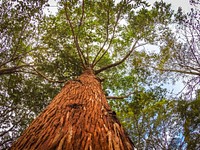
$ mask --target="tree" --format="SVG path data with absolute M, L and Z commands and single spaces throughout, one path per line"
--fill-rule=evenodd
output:
M 77 75 L 80 71 L 79 63 L 75 57 L 70 53 L 66 53 L 64 49 L 60 55 L 53 49 L 60 50 L 56 47 L 48 48 L 48 53 L 44 44 L 39 44 L 41 32 L 38 27 L 41 23 L 43 16 L 43 8 L 45 7 L 46 1 L 8 1 L 4 0 L 0 2 L 0 32 L 1 30 L 0 39 L 0 82 L 1 80 L 0 89 L 0 142 L 0 149 L 8 149 L 13 141 L 18 138 L 20 134 L 35 117 L 48 105 L 50 101 L 58 92 L 62 86 L 60 83 L 64 82 L 70 78 Z M 59 63 L 48 59 L 54 55 L 55 55 L 59 57 L 59 61 L 63 63 Z M 49 45 L 47 39 L 45 45 Z M 66 60 L 66 56 L 70 58 Z M 59 64 L 59 68 L 55 67 Z M 43 28 L 43 31 L 48 29 Z M 58 60 L 55 56 L 54 59 Z
M 135 146 L 139 150 L 146 149 L 150 150 L 157 149 L 184 149 L 186 145 L 183 137 L 182 124 L 180 117 L 176 109 L 177 101 L 171 100 L 166 100 L 166 90 L 164 90 L 159 87 L 152 88 L 147 91 L 142 90 L 142 91 L 134 93 L 134 95 L 130 97 L 129 96 L 129 100 L 119 100 L 115 103 L 113 103 L 116 112 L 118 115 L 120 120 L 123 124 L 127 130 L 131 137 Z
M 109 139 L 113 142 L 119 142 L 118 146 L 123 146 L 124 148 L 130 149 L 134 147 L 127 136 L 124 132 L 115 116 L 115 113 L 110 110 L 104 96 L 102 94 L 97 97 L 94 96 L 102 92 L 96 79 L 95 75 L 100 74 L 103 76 L 103 71 L 108 73 L 108 70 L 115 71 L 114 67 L 119 68 L 124 68 L 124 66 L 130 66 L 130 64 L 124 62 L 129 59 L 132 62 L 131 56 L 136 49 L 148 43 L 153 43 L 156 41 L 162 40 L 165 35 L 155 32 L 159 26 L 161 31 L 166 29 L 166 25 L 171 21 L 172 11 L 170 10 L 170 6 L 162 2 L 160 3 L 156 3 L 151 11 L 144 7 L 149 5 L 142 1 L 121 1 L 117 3 L 111 1 L 95 2 L 87 1 L 60 1 L 60 10 L 57 17 L 44 18 L 44 24 L 39 24 L 41 28 L 40 29 L 46 25 L 51 25 L 55 32 L 52 32 L 48 29 L 43 32 L 38 31 L 40 35 L 37 41 L 41 44 L 44 44 L 44 55 L 37 57 L 34 55 L 29 57 L 36 63 L 42 63 L 42 60 L 57 60 L 53 57 L 49 57 L 49 51 L 55 50 L 58 60 L 62 56 L 66 59 L 66 56 L 61 55 L 63 51 L 73 53 L 79 60 L 83 72 L 90 72 L 89 74 L 85 73 L 75 80 L 67 83 L 59 95 L 63 95 L 64 96 L 62 91 L 71 87 L 71 83 L 77 83 L 72 85 L 74 88 L 81 85 L 86 88 L 91 86 L 94 84 L 95 93 L 90 93 L 82 100 L 86 101 L 91 101 L 90 96 L 102 102 L 95 102 L 96 106 L 90 108 L 96 108 L 98 112 L 98 116 L 102 116 L 105 121 L 105 127 L 101 128 L 102 122 L 102 118 L 97 117 L 92 119 L 91 123 L 96 120 L 100 121 L 98 127 L 103 130 L 102 138 L 107 134 L 107 137 L 102 139 Z M 50 109 L 54 109 L 56 101 L 64 102 L 64 99 L 58 98 L 58 95 L 51 104 L 47 108 L 30 126 L 13 146 L 13 148 L 22 145 L 26 143 L 24 136 L 33 131 L 35 125 L 39 125 L 41 120 L 48 125 L 48 120 L 43 120 L 42 116 L 45 116 L 46 112 L 50 113 Z M 67 132 L 72 133 L 74 137 L 80 133 L 77 132 L 73 133 L 72 128 L 68 128 L 65 130 L 60 132 L 53 138 L 48 134 L 46 134 L 46 138 L 42 137 L 43 134 L 36 134 L 40 137 L 44 138 L 44 143 L 51 140 L 50 145 L 42 145 L 45 146 L 52 146 L 52 148 L 58 147 L 65 143 L 67 138 L 63 134 Z M 68 112 L 76 115 L 77 110 L 82 109 L 82 102 L 72 103 L 67 102 Z M 39 66 L 34 66 L 33 70 L 39 75 L 50 81 L 41 71 L 43 71 L 43 67 Z M 49 132 L 49 130 L 55 131 L 59 130 L 59 128 L 53 130 L 50 126 L 47 131 L 45 124 L 41 125 L 37 132 Z M 49 116 L 48 114 L 49 119 L 56 119 L 56 116 L 60 118 L 58 122 L 55 126 L 63 126 L 62 116 L 55 114 L 57 115 Z M 28 146 L 42 147 L 41 140 L 36 137 L 32 137 L 36 140 L 31 146 L 29 142 Z M 90 138 L 94 139 L 95 131 L 90 134 L 88 134 L 87 139 L 83 139 L 83 143 L 90 144 Z M 110 141 L 102 141 L 106 144 L 102 149 L 108 148 L 108 146 L 111 150 L 114 145 L 109 145 Z M 66 38 L 58 39 L 59 42 L 54 42 L 57 37 L 62 37 L 62 36 Z M 80 87 L 77 91 L 80 95 L 82 95 Z M 87 126 L 83 125 L 86 128 L 80 129 L 86 132 Z M 77 94 L 73 94 L 76 90 L 71 93 L 72 98 Z M 101 106 L 105 106 L 105 111 L 101 110 Z M 86 77 L 90 78 L 92 82 L 88 82 Z M 51 24 L 45 24 L 45 21 L 49 21 Z M 63 110 L 61 109 L 55 110 L 58 112 Z M 92 110 L 87 107 L 87 111 Z M 99 128 L 96 133 L 100 133 Z M 111 137 L 116 136 L 115 140 Z M 77 144 L 72 146 L 78 146 L 78 141 Z M 124 20 L 125 24 L 122 23 Z M 60 109 L 61 105 L 58 106 Z M 60 32 L 64 30 L 65 32 Z
M 32 63 L 27 63 L 28 59 L 28 55 L 36 48 L 31 46 L 33 38 L 34 40 L 35 30 L 36 26 L 32 23 L 31 25 L 30 22 L 35 20 L 40 17 L 42 8 L 45 2 L 46 1 L 34 2 L 30 1 L 22 2 L 6 1 L 4 0 L 0 2 L 0 21 L 0 32 L 1 30 L 0 39 L 0 78 L 1 82 L 0 89 L 0 113 L 1 111 L 0 126 L 1 129 L 0 134 L 0 146 L 2 149 L 5 148 L 12 143 L 13 139 L 19 136 L 19 132 L 25 127 L 27 122 L 33 118 L 33 113 L 27 110 L 26 106 L 23 111 L 20 111 L 19 106 L 22 102 L 24 98 L 17 102 L 17 96 L 21 93 L 22 89 L 20 85 L 21 82 L 25 82 L 24 77 L 20 72 L 26 72 L 28 67 L 32 66 Z M 24 94 L 27 87 L 25 87 Z
M 181 8 L 178 9 L 178 13 L 176 15 L 176 19 L 175 24 L 177 33 L 170 36 L 172 37 L 168 39 L 166 44 L 165 42 L 160 50 L 160 53 L 151 56 L 155 58 L 152 64 L 153 68 L 160 71 L 162 75 L 163 74 L 171 75 L 167 77 L 172 77 L 172 75 L 176 75 L 174 79 L 180 79 L 181 78 L 184 82 L 185 86 L 182 91 L 182 96 L 178 98 L 177 104 L 177 110 L 176 110 L 179 115 L 181 119 L 180 126 L 182 126 L 182 133 L 184 137 L 185 144 L 185 148 L 190 149 L 199 149 L 199 102 L 198 95 L 199 91 L 200 71 L 200 64 L 199 60 L 200 56 L 199 50 L 200 46 L 199 44 L 200 34 L 199 25 L 200 17 L 200 12 L 197 6 L 199 5 L 199 1 L 191 0 L 190 2 L 193 7 L 189 13 L 185 14 L 183 13 Z M 157 59 L 157 64 L 155 63 Z
M 182 90 L 185 90 L 185 96 L 192 98 L 195 93 L 199 88 L 200 74 L 200 67 L 199 56 L 200 58 L 199 50 L 200 46 L 198 40 L 199 42 L 200 36 L 199 24 L 200 18 L 200 10 L 198 9 L 199 1 L 191 0 L 190 3 L 194 6 L 189 13 L 185 14 L 183 12 L 181 8 L 178 9 L 178 11 L 175 16 L 176 18 L 174 25 L 177 28 L 172 29 L 176 31 L 173 35 L 172 33 L 171 37 L 160 47 L 160 53 L 153 56 L 154 58 L 153 65 L 152 65 L 154 69 L 158 70 L 162 73 L 169 74 L 175 74 L 179 77 L 182 76 L 183 82 L 184 80 L 185 88 Z M 155 66 L 155 62 L 157 62 L 157 66 Z
M 188 101 L 182 100 L 178 103 L 178 107 L 177 108 L 183 122 L 183 126 L 184 132 L 185 140 L 187 144 L 187 149 L 199 149 L 200 147 L 199 141 L 200 139 L 200 133 L 199 135 L 200 129 L 199 130 L 200 122 L 200 117 L 199 113 L 200 109 L 200 97 L 199 90 L 196 94 L 196 98 L 192 101 Z
M 75 81 L 69 81 L 61 91 L 54 99 L 52 102 L 36 120 L 34 120 L 27 130 L 23 134 L 12 147 L 11 149 L 84 149 L 132 149 L 134 148 L 133 144 L 125 133 L 117 118 L 115 113 L 110 108 L 102 91 L 100 82 L 95 76 L 92 70 L 88 69 Z
M 9 1 L 5 1 L 3 0 L 1 3 L 1 39 L 2 37 L 1 44 L 1 50 L 0 52 L 1 56 L 0 67 L 0 75 L 16 73 L 16 72 L 20 72 L 24 69 L 32 66 L 31 60 L 26 60 L 26 63 L 25 61 L 27 54 L 32 53 L 30 52 L 37 48 L 38 44 L 34 47 L 32 47 L 33 45 L 31 41 L 35 40 L 35 36 L 32 35 L 36 35 L 36 25 L 32 24 L 29 23 L 37 20 L 37 18 L 41 17 L 41 10 L 46 1 L 34 2 L 29 1 L 25 2 L 20 1 L 20 2 Z M 18 60 L 18 62 L 15 61 Z

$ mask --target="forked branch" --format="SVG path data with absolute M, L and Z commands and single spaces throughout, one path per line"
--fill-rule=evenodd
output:
M 92 63 L 93 68 L 96 64 L 96 60 L 98 57 L 100 53 L 101 53 L 105 46 L 108 41 L 109 37 L 108 39 L 109 33 L 109 27 L 110 21 L 109 16 L 110 18 L 109 11 L 108 9 L 107 12 L 107 18 L 106 31 L 106 38 L 103 44 L 97 53 Z
M 78 53 L 79 57 L 81 61 L 81 63 L 83 67 L 83 68 L 87 68 L 86 67 L 87 62 L 85 57 L 79 45 L 79 43 L 77 35 L 75 33 L 74 28 L 72 24 L 71 20 L 67 12 L 67 4 L 64 4 L 65 15 L 68 23 L 69 23 L 70 28 L 72 33 L 72 38 L 73 36 L 74 43 L 76 47 L 76 49 Z M 81 20 L 83 19 L 82 17 Z M 84 14 L 84 11 L 83 12 Z
M 18 70 L 26 67 L 30 67 L 32 65 L 26 64 L 22 65 L 21 65 L 8 68 L 4 68 L 0 69 L 0 75 L 10 74 L 18 72 Z
M 135 49 L 136 47 L 137 42 L 138 44 L 139 39 L 137 39 L 133 45 L 131 49 L 124 57 L 124 58 L 119 61 L 116 62 L 112 64 L 110 64 L 101 68 L 97 70 L 95 70 L 95 74 L 97 74 L 103 71 L 111 68 L 119 65 L 123 63 L 131 54 Z
M 100 53 L 101 53 L 109 39 L 108 36 L 109 38 L 109 33 L 108 29 L 109 23 L 109 9 L 107 13 L 107 19 L 108 17 L 107 22 L 106 37 L 106 39 L 103 44 L 102 46 L 95 57 L 92 63 L 92 66 L 95 66 L 104 56 L 108 51 L 110 47 L 115 36 L 116 30 L 116 28 L 118 24 L 121 14 L 124 4 L 123 6 L 122 4 L 117 14 L 117 16 L 113 29 L 112 35 L 110 41 L 109 41 L 107 49 L 105 50 L 98 60 L 97 59 Z

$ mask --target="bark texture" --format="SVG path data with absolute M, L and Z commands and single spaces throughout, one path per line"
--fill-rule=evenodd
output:
M 87 70 L 76 80 L 71 81 L 67 82 L 59 94 L 55 97 L 51 103 L 30 125 L 24 132 L 20 138 L 12 145 L 11 149 L 14 150 L 72 150 L 133 150 L 134 148 L 133 144 L 123 129 L 118 120 L 115 113 L 111 111 L 101 87 L 101 84 L 95 76 L 91 70 Z

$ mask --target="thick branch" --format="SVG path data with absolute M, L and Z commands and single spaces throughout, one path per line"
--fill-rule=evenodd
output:
M 108 13 L 108 19 L 107 28 L 107 32 L 106 30 L 107 35 L 106 39 L 103 45 L 97 54 L 92 64 L 94 66 L 102 59 L 109 49 L 111 45 L 115 35 L 116 29 L 117 26 L 119 21 L 123 6 L 124 5 L 122 5 L 119 10 L 118 15 L 117 13 L 117 18 L 113 29 L 112 36 L 109 43 L 107 48 L 98 60 L 96 60 L 99 54 L 100 54 L 108 40 L 108 32 L 109 18 L 109 10 Z
M 139 39 L 137 40 L 136 40 L 131 49 L 124 57 L 124 58 L 119 61 L 114 63 L 101 68 L 95 71 L 95 74 L 97 74 L 103 71 L 111 68 L 119 65 L 123 63 L 131 54 L 135 49 L 135 47 Z
M 109 20 L 109 9 L 107 12 L 107 19 L 106 32 L 106 38 L 103 44 L 100 49 L 97 53 L 92 63 L 93 68 L 96 64 L 96 62 L 95 64 L 96 60 L 103 49 L 106 44 L 108 40 L 109 32 L 108 28 L 110 20 L 109 22 L 110 18 Z
M 19 71 L 17 70 L 25 67 L 30 67 L 30 65 L 28 64 L 24 64 L 26 65 L 15 66 L 10 68 L 6 68 L 0 69 L 0 75 L 9 74 L 11 74 Z
M 71 21 L 69 16 L 68 16 L 66 3 L 64 6 L 65 11 L 65 15 L 68 23 L 69 23 L 71 31 L 72 31 L 72 34 L 75 45 L 80 59 L 83 67 L 86 68 L 85 64 L 87 64 L 87 62 L 83 54 L 79 45 L 78 38 L 75 34 L 74 29 L 74 28 Z

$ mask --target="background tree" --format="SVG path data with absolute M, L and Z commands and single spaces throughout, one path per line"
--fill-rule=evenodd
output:
M 128 116 L 118 109 L 117 112 L 121 119 L 126 121 L 129 131 L 138 148 L 145 146 L 149 148 L 156 147 L 168 148 L 175 143 L 178 143 L 176 147 L 181 147 L 181 142 L 175 142 L 179 133 L 172 133 L 179 130 L 179 125 L 173 130 L 169 130 L 171 139 L 163 143 L 159 138 L 166 139 L 165 123 L 173 127 L 173 121 L 176 117 L 176 113 L 172 113 L 174 102 L 169 102 L 163 97 L 161 98 L 157 97 L 156 89 L 147 91 L 148 87 L 158 83 L 157 78 L 150 68 L 141 65 L 148 60 L 148 56 L 142 49 L 145 44 L 155 44 L 163 46 L 171 46 L 169 40 L 174 38 L 169 26 L 172 22 L 173 11 L 171 10 L 170 6 L 162 2 L 156 2 L 152 8 L 144 1 L 132 1 L 127 0 L 118 2 L 108 1 L 95 2 L 87 1 L 61 1 L 58 14 L 55 16 L 48 16 L 38 17 L 36 22 L 32 23 L 36 27 L 33 33 L 38 33 L 36 37 L 32 35 L 34 40 L 27 40 L 28 42 L 33 41 L 30 45 L 32 51 L 24 55 L 23 67 L 15 70 L 15 73 L 9 72 L 9 76 L 5 75 L 1 76 L 5 84 L 2 88 L 2 110 L 6 109 L 10 106 L 18 106 L 18 110 L 32 113 L 32 118 L 41 111 L 60 88 L 60 83 L 72 78 L 88 67 L 93 68 L 94 72 L 104 79 L 103 86 L 104 90 L 107 91 L 109 98 L 116 99 L 115 95 L 122 97 L 130 96 L 130 99 L 118 101 L 109 101 L 115 110 L 117 103 L 126 104 L 124 110 L 128 109 Z M 5 105 L 10 101 L 11 97 L 7 95 L 7 89 L 12 91 L 8 94 L 13 96 L 18 105 L 11 103 Z M 135 121 L 132 126 L 127 123 L 131 118 Z M 13 77 L 10 83 L 6 81 L 7 77 Z M 144 135 L 148 135 L 156 140 L 150 140 Z M 13 133 L 16 128 L 12 127 L 9 133 Z M 146 126 L 149 133 L 143 133 Z M 16 75 L 21 75 L 17 81 Z M 10 113 L 5 111 L 6 115 L 10 116 Z M 160 131 L 163 135 L 161 135 L 156 131 Z M 168 119 L 163 122 L 162 118 Z M 12 117 L 15 118 L 16 111 Z M 24 119 L 18 122 L 24 122 Z M 3 148 L 7 146 L 2 144 Z M 161 110 L 157 107 L 164 108 Z M 148 122 L 152 122 L 151 126 Z M 141 132 L 136 131 L 141 129 Z M 8 119 L 9 121 L 15 119 Z M 6 141 L 4 137 L 3 142 Z
M 1 25 L 0 28 L 1 32 L 0 37 L 1 37 L 0 44 L 0 79 L 1 83 L 0 88 L 0 129 L 1 127 L 0 136 L 0 145 L 1 149 L 8 148 L 15 138 L 16 139 L 32 120 L 49 102 L 59 90 L 61 85 L 56 82 L 63 80 L 61 83 L 75 75 L 79 72 L 78 66 L 79 62 L 74 57 L 68 53 L 63 52 L 63 56 L 59 58 L 62 63 L 57 67 L 56 57 L 54 49 L 57 47 L 49 48 L 48 53 L 44 45 L 39 43 L 40 35 L 42 31 L 38 29 L 40 23 L 43 16 L 43 9 L 46 1 L 7 1 L 3 0 L 0 4 Z M 72 73 L 67 74 L 75 65 L 76 67 Z M 72 59 L 70 60 L 66 60 L 66 56 L 64 58 L 64 54 L 66 55 Z M 48 58 L 54 56 L 54 61 Z M 66 73 L 59 71 L 60 68 Z
M 195 0 L 191 0 L 190 3 L 193 7 L 189 13 L 183 17 L 183 19 L 179 23 L 183 25 L 185 40 L 186 41 L 183 47 L 183 57 L 180 57 L 183 63 L 182 64 L 183 67 L 188 70 L 191 74 L 188 79 L 187 83 L 188 91 L 186 94 L 191 93 L 192 100 L 191 101 L 187 101 L 181 100 L 179 103 L 178 107 L 178 111 L 180 112 L 183 122 L 185 140 L 187 144 L 187 148 L 190 149 L 199 149 L 200 147 L 198 140 L 199 141 L 200 137 L 199 135 L 200 131 L 199 127 L 200 125 L 199 106 L 199 99 L 200 67 L 200 46 L 198 41 L 200 40 L 200 12 L 199 8 L 200 2 Z M 184 71 L 183 74 L 185 74 Z
M 161 73 L 176 74 L 179 79 L 181 75 L 182 76 L 181 80 L 182 79 L 185 85 L 184 89 L 186 93 L 185 96 L 187 95 L 187 98 L 192 98 L 193 96 L 199 88 L 200 76 L 200 69 L 199 71 L 200 65 L 199 59 L 200 57 L 199 51 L 200 45 L 199 47 L 200 32 L 199 23 L 200 19 L 199 17 L 200 12 L 197 6 L 200 3 L 197 1 L 190 1 L 191 5 L 195 6 L 193 7 L 192 7 L 190 12 L 186 14 L 185 15 L 180 7 L 176 15 L 176 19 L 173 26 L 174 26 L 174 31 L 175 31 L 168 40 L 167 39 L 160 48 L 160 53 L 157 54 L 153 56 L 154 58 L 154 62 L 157 61 L 156 67 L 155 63 L 151 65 L 156 69 L 161 71 Z
M 131 97 L 126 100 L 116 100 L 111 103 L 115 109 L 121 121 L 127 130 L 131 137 L 137 149 L 147 149 L 151 150 L 156 149 L 183 149 L 186 147 L 186 143 L 184 140 L 182 127 L 182 122 L 176 109 L 177 101 L 165 99 L 166 95 L 165 96 L 166 91 L 158 87 L 145 91 L 140 91 L 136 93 Z
M 28 56 L 38 45 L 32 48 L 32 42 L 34 39 L 36 32 L 36 27 L 33 22 L 41 17 L 41 11 L 45 1 L 35 2 L 28 1 L 26 2 L 1 1 L 1 18 L 1 24 L 0 28 L 1 32 L 0 48 L 0 78 L 1 82 L 0 89 L 1 93 L 0 102 L 1 118 L 0 122 L 1 134 L 0 143 L 2 148 L 4 148 L 12 142 L 19 135 L 18 133 L 23 130 L 27 123 L 34 115 L 30 110 L 32 108 L 27 108 L 24 104 L 24 109 L 20 109 L 23 105 L 23 101 L 30 103 L 32 103 L 27 101 L 30 96 L 25 93 L 29 91 L 29 89 L 26 85 L 25 87 L 21 86 L 23 83 L 27 83 L 28 81 L 24 80 L 25 78 L 29 78 L 28 76 L 21 73 L 22 71 L 26 72 L 27 68 L 33 65 Z M 32 83 L 29 81 L 29 86 Z M 23 94 L 25 96 L 18 96 Z M 42 105 L 37 107 L 43 107 Z
M 200 72 L 199 67 L 200 69 L 199 57 L 200 59 L 199 46 L 200 33 L 199 22 L 200 20 L 199 15 L 200 13 L 198 8 L 199 4 L 199 1 L 190 1 L 192 7 L 190 12 L 185 15 L 180 7 L 176 16 L 175 25 L 176 29 L 172 29 L 177 33 L 172 34 L 170 39 L 166 40 L 167 42 L 162 45 L 158 54 L 152 55 L 151 59 L 154 60 L 152 64 L 153 68 L 160 71 L 161 75 L 168 75 L 168 77 L 174 78 L 173 80 L 181 79 L 185 86 L 180 93 L 182 94 L 182 97 L 176 98 L 180 100 L 177 102 L 177 113 L 180 113 L 181 120 L 180 121 L 180 126 L 182 126 L 182 132 L 184 137 L 185 147 L 187 149 L 198 149 L 199 145 L 197 141 L 199 138 L 199 116 L 196 111 L 199 111 L 198 93 L 200 80 Z
M 187 148 L 190 149 L 199 149 L 200 147 L 199 142 L 198 142 L 200 138 L 200 133 L 199 135 L 200 129 L 199 130 L 200 121 L 199 108 L 200 104 L 199 95 L 199 90 L 196 94 L 196 98 L 192 101 L 187 101 L 183 100 L 179 101 L 178 106 L 178 112 L 179 112 L 183 122 L 183 129 L 184 131 L 185 141 L 187 144 Z

